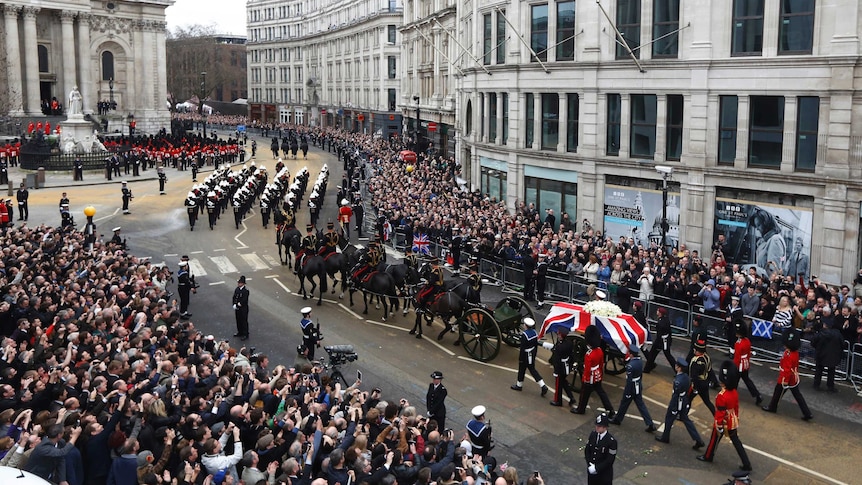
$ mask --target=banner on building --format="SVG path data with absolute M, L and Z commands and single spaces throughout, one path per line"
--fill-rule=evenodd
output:
M 662 191 L 629 186 L 605 185 L 604 200 L 604 234 L 611 237 L 614 242 L 618 242 L 620 237 L 631 238 L 639 246 L 649 247 L 652 242 L 658 247 L 661 242 Z M 668 243 L 675 247 L 679 240 L 679 221 L 680 211 L 679 206 L 680 194 L 676 192 L 668 192 L 667 215 L 669 227 L 667 234 Z
M 813 212 L 810 208 L 763 203 L 718 197 L 716 202 L 714 237 L 717 241 L 720 234 L 725 236 L 724 257 L 728 263 L 739 264 L 746 270 L 753 265 L 761 275 L 770 275 L 780 271 L 785 275 L 793 275 L 794 281 L 807 280 L 810 275 L 810 255 Z M 703 254 L 703 260 L 707 259 L 710 254 Z

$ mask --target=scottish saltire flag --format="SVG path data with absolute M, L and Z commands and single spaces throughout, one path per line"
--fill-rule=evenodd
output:
M 412 249 L 414 253 L 427 255 L 430 254 L 430 242 L 426 233 L 415 233 L 414 236 Z
M 751 333 L 752 337 L 759 337 L 769 339 L 773 339 L 773 322 L 765 320 L 751 318 Z
M 572 332 L 582 333 L 589 325 L 594 325 L 599 329 L 603 340 L 610 345 L 615 347 L 624 354 L 628 352 L 629 345 L 633 343 L 639 346 L 645 342 L 647 337 L 647 331 L 633 316 L 625 314 L 615 317 L 609 317 L 593 315 L 585 311 L 582 306 L 568 303 L 557 303 L 551 309 L 548 315 L 543 322 L 539 332 L 540 339 L 547 333 L 552 333 L 562 328 Z

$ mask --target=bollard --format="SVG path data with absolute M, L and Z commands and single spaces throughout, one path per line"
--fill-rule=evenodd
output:
M 14 192 L 13 191 L 13 182 L 10 180 L 8 180 L 8 187 L 7 196 L 12 196 Z M 24 181 L 25 180 L 22 180 L 22 184 Z
M 36 182 L 36 188 L 44 188 L 46 180 L 46 172 L 44 167 L 38 167 L 37 171 Z

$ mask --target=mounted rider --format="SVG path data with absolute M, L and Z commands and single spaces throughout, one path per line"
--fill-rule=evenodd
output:
M 354 282 L 359 282 L 364 277 L 379 266 L 380 262 L 380 252 L 379 243 L 375 241 L 369 243 L 369 246 L 363 259 L 358 266 L 358 268 L 353 272 L 351 280 Z
M 414 268 L 418 268 L 418 261 L 417 256 L 413 252 L 412 247 L 409 246 L 405 248 L 405 255 L 403 259 L 403 263 L 409 267 Z
M 468 282 L 472 290 L 479 292 L 482 286 L 481 277 L 478 271 L 478 258 L 471 258 L 469 265 L 470 274 L 467 279 Z
M 314 255 L 317 248 L 317 236 L 315 232 L 313 224 L 307 224 L 306 228 L 307 234 L 302 238 L 300 245 L 301 247 L 295 258 L 296 263 L 294 271 L 297 274 L 306 256 Z
M 336 252 L 339 241 L 339 234 L 334 229 L 334 225 L 333 221 L 327 221 L 327 232 L 323 236 L 323 243 L 318 252 L 319 255 L 325 257 L 330 254 Z
M 416 301 L 420 311 L 425 311 L 436 295 L 442 291 L 444 283 L 444 276 L 442 268 L 439 265 L 439 261 L 436 257 L 432 257 L 430 261 L 431 267 L 428 277 L 427 283 L 417 294 Z

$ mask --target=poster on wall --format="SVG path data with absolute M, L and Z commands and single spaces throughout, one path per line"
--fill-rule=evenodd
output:
M 616 242 L 622 237 L 633 239 L 638 246 L 659 246 L 661 241 L 662 191 L 635 187 L 612 185 L 605 185 L 604 202 L 604 235 L 612 238 Z M 678 246 L 679 236 L 679 221 L 680 213 L 679 206 L 680 194 L 676 192 L 668 192 L 667 216 L 669 227 L 667 234 L 668 243 L 674 247 Z
M 736 199 L 716 198 L 714 236 L 717 241 L 720 234 L 725 236 L 724 256 L 727 262 L 741 265 L 745 270 L 754 265 L 760 275 L 771 275 L 779 271 L 785 275 L 793 275 L 794 281 L 807 280 L 810 275 L 810 256 L 813 213 L 809 208 L 754 202 Z

